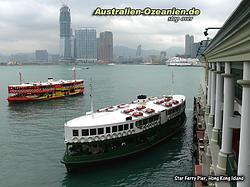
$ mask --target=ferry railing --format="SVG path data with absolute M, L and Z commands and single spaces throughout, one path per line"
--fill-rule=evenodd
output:
M 227 159 L 226 174 L 229 176 L 236 176 L 237 174 L 237 164 L 235 160 L 235 157 L 231 155 L 229 155 L 228 154 Z M 235 181 L 230 181 L 230 183 L 231 187 L 237 187 L 237 182 Z

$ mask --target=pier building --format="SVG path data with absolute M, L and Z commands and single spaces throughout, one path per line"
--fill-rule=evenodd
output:
M 211 181 L 203 182 L 202 186 L 227 186 L 250 187 L 250 0 L 243 0 L 223 25 L 216 35 L 211 41 L 203 53 L 201 60 L 205 65 L 203 78 L 200 91 L 200 95 L 195 103 L 195 112 L 194 121 L 196 132 L 194 137 L 197 142 L 197 148 L 194 154 L 196 158 L 195 172 L 197 173 L 201 170 L 202 175 L 231 176 L 243 176 L 244 180 L 242 182 L 240 177 L 235 181 L 236 177 L 231 177 L 229 182 L 225 182 Z M 195 186 L 202 185 L 198 181 Z

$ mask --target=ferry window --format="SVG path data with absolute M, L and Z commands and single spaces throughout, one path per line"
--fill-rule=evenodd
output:
M 128 130 L 128 124 L 125 124 L 124 126 L 124 130 Z
M 143 125 L 142 124 L 142 120 L 139 121 L 139 126 Z
M 153 117 L 150 117 L 149 119 L 149 123 L 153 122 Z
M 98 128 L 98 136 L 100 134 L 104 134 L 104 128 Z
M 157 121 L 159 117 L 159 115 L 155 115 L 154 117 L 154 121 Z
M 89 136 L 89 129 L 82 129 L 82 136 Z
M 133 129 L 133 125 L 135 124 L 131 123 L 130 124 L 130 129 Z
M 119 125 L 118 128 L 119 131 L 123 131 L 123 125 Z
M 78 130 L 73 130 L 73 136 L 78 136 L 79 134 Z
M 113 126 L 112 128 L 112 132 L 117 132 L 117 126 Z
M 106 127 L 106 133 L 110 133 L 110 127 Z
M 143 125 L 146 125 L 148 123 L 148 119 L 144 119 L 143 121 Z
M 90 129 L 90 135 L 96 135 L 96 129 Z

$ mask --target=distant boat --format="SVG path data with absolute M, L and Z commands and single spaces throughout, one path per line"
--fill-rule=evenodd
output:
M 109 64 L 106 65 L 112 66 L 117 65 L 113 63 L 109 63 Z
M 77 80 L 76 77 L 76 69 L 74 66 L 72 69 L 74 72 L 74 79 L 72 80 L 62 80 L 54 81 L 53 78 L 48 78 L 48 82 L 34 82 L 22 83 L 22 77 L 21 73 L 19 73 L 20 79 L 20 84 L 18 85 L 9 85 L 8 88 L 8 93 L 9 95 L 7 99 L 10 103 L 22 102 L 35 101 L 40 101 L 49 100 L 66 97 L 67 96 L 79 95 L 83 95 L 84 91 L 84 81 L 82 80 Z

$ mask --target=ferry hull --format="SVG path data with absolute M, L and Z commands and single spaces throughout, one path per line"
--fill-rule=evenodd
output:
M 108 162 L 119 159 L 131 156 L 146 150 L 155 146 L 170 137 L 174 135 L 181 130 L 186 121 L 186 116 L 184 111 L 183 113 L 167 122 L 163 124 L 156 126 L 141 133 L 135 134 L 125 137 L 119 138 L 121 143 L 124 139 L 132 141 L 132 143 L 110 151 L 106 153 L 94 155 L 85 156 L 70 156 L 66 152 L 61 163 L 65 164 L 68 172 L 73 171 L 77 169 L 81 169 L 101 163 Z M 143 136 L 150 137 L 152 134 L 155 135 L 153 139 L 151 139 L 144 143 L 139 144 L 135 143 L 138 137 Z M 107 143 L 107 144 L 118 141 L 118 139 L 110 140 L 106 140 L 101 143 Z M 78 144 L 81 145 L 81 143 Z
M 81 91 L 72 93 L 71 93 L 67 95 L 56 95 L 48 97 L 49 96 L 35 97 L 8 97 L 7 99 L 9 103 L 17 103 L 28 102 L 41 101 L 45 101 L 49 100 L 58 99 L 66 97 L 71 96 L 83 95 L 84 94 L 84 90 Z

